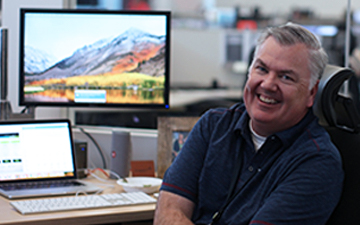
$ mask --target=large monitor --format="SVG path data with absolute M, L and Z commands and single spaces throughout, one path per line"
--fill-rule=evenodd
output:
M 88 10 L 42 9 L 20 9 L 20 50 L 19 71 L 20 77 L 19 104 L 23 106 L 79 106 L 156 107 L 169 108 L 170 19 L 170 12 L 162 11 L 110 11 Z

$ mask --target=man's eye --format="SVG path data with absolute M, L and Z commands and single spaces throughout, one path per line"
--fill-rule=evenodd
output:
M 267 69 L 261 66 L 257 66 L 256 69 L 261 72 L 266 73 L 267 71 Z
M 281 77 L 281 78 L 288 81 L 293 81 L 294 79 L 292 77 L 285 74 L 279 76 Z

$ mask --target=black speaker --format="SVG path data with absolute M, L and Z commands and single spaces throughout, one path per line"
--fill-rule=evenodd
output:
M 131 146 L 130 133 L 125 131 L 113 131 L 112 134 L 111 153 L 110 170 L 115 173 L 121 177 L 129 177 L 130 167 L 131 155 L 132 151 Z M 116 179 L 117 177 L 112 174 L 111 173 L 111 178 Z
M 73 141 L 75 142 L 75 161 L 77 169 L 77 176 L 78 178 L 82 178 L 86 177 L 85 170 L 87 167 L 87 143 L 86 141 L 78 140 Z

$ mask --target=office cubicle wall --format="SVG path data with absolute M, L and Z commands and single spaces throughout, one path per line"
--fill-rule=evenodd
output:
M 139 161 L 144 160 L 153 160 L 155 165 L 155 170 L 157 166 L 157 129 L 143 129 L 121 128 L 100 127 L 96 127 L 83 127 L 84 131 L 91 135 L 98 144 L 103 152 L 106 163 L 106 168 L 109 169 L 110 167 L 111 154 L 112 136 L 112 131 L 123 131 L 130 132 L 130 139 L 132 152 L 131 153 L 131 160 Z M 88 145 L 88 168 L 104 168 L 103 165 L 102 159 L 96 146 L 91 140 L 90 138 L 83 133 L 77 128 L 73 128 L 73 136 L 75 140 L 79 140 L 86 141 Z
M 250 30 L 241 31 L 230 29 L 219 29 L 221 28 L 207 29 L 173 28 L 172 31 L 171 56 L 170 79 L 171 87 L 176 88 L 178 87 L 183 88 L 196 87 L 205 88 L 212 87 L 215 80 L 219 87 L 236 88 L 241 88 L 246 75 L 246 67 L 248 63 L 248 56 L 256 41 L 259 31 L 248 31 Z

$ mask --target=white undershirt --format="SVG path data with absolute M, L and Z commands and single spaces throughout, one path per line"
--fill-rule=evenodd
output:
M 251 119 L 249 122 L 249 126 L 251 133 L 252 140 L 254 144 L 255 149 L 256 151 L 259 150 L 266 140 L 267 137 L 261 136 L 257 134 L 256 134 L 251 125 Z

